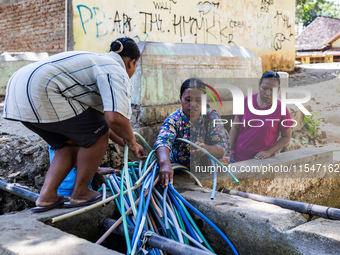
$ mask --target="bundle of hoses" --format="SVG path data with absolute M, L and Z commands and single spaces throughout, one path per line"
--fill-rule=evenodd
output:
M 223 232 L 205 216 L 190 204 L 170 185 L 163 189 L 157 184 L 158 179 L 154 180 L 159 170 L 155 152 L 137 132 L 136 134 L 150 151 L 147 159 L 139 162 L 128 162 L 128 150 L 127 146 L 125 147 L 124 158 L 124 167 L 120 177 L 113 174 L 107 177 L 108 186 L 113 195 L 120 194 L 119 198 L 115 199 L 118 209 L 121 213 L 127 249 L 127 254 L 137 254 L 140 250 L 143 238 L 141 235 L 143 231 L 151 231 L 184 244 L 192 245 L 200 249 L 213 252 L 213 250 L 195 223 L 188 210 L 191 210 L 204 220 L 227 242 L 234 254 L 238 254 L 234 246 Z M 163 251 L 151 247 L 148 252 L 153 255 L 164 254 Z M 128 232 L 128 225 L 134 227 L 134 233 L 131 241 Z M 178 169 L 184 169 L 186 168 L 177 164 L 172 164 L 173 168 Z M 142 182 L 142 187 L 133 190 L 132 188 Z M 190 142 L 181 138 L 181 142 Z

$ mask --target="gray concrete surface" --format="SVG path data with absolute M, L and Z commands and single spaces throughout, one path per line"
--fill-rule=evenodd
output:
M 181 191 L 182 196 L 217 225 L 228 237 L 234 245 L 240 254 L 276 254 L 309 254 L 339 254 L 340 244 L 340 221 L 333 221 L 325 219 L 319 219 L 309 222 L 299 213 L 272 205 L 222 193 L 217 193 L 213 201 L 210 199 L 211 189 L 203 189 L 193 184 L 193 180 L 185 180 L 185 178 L 180 180 L 175 179 L 176 185 Z M 227 250 L 227 254 L 231 254 L 225 241 L 221 239 L 211 227 L 204 223 L 203 226 L 203 231 L 205 235 L 215 251 Z
M 5 52 L 0 55 L 0 96 L 5 94 L 7 83 L 12 75 L 19 69 L 24 66 L 34 62 L 45 58 L 49 56 L 47 53 L 22 52 L 21 52 Z M 0 5 L 1 7 L 1 2 Z
M 306 223 L 298 226 L 290 230 L 286 231 L 287 236 L 284 238 L 302 254 L 318 255 L 323 254 L 339 254 L 340 246 L 340 221 L 333 221 L 321 218 Z
M 98 235 L 100 215 L 112 216 L 115 207 L 111 205 L 104 208 L 96 209 L 74 217 L 54 225 L 55 227 L 48 225 L 51 218 L 77 209 L 57 209 L 43 213 L 33 214 L 28 210 L 4 215 L 0 216 L 0 254 L 41 255 L 58 255 L 62 254 L 73 255 L 86 255 L 101 254 L 105 255 L 122 254 L 93 243 L 83 238 L 79 238 L 80 235 L 89 238 L 94 238 L 93 234 Z M 59 229 L 66 230 L 75 234 L 70 234 Z
M 217 189 L 224 187 L 225 188 L 250 193 L 309 203 L 340 208 L 340 201 L 338 195 L 340 191 L 340 170 L 337 155 L 333 156 L 333 151 L 329 150 L 314 148 L 306 148 L 277 154 L 275 156 L 262 160 L 257 160 L 253 159 L 232 164 L 230 166 L 234 174 L 240 182 L 238 185 L 227 173 L 218 173 Z M 213 174 L 207 173 L 195 173 L 193 169 L 191 171 L 200 179 L 203 186 L 209 188 L 213 188 Z M 269 165 L 273 169 L 270 170 Z M 337 172 L 334 171 L 338 167 Z
M 333 163 L 333 153 L 332 151 L 315 148 L 304 148 L 302 149 L 280 153 L 268 158 L 259 160 L 255 159 L 251 159 L 231 164 L 223 170 L 222 168 L 218 168 L 218 176 L 224 178 L 231 179 L 226 171 L 230 170 L 236 177 L 241 179 L 258 178 L 312 178 L 317 177 L 340 178 L 340 172 L 323 171 L 328 164 Z M 197 176 L 198 176 L 203 183 L 208 180 L 213 178 L 213 175 L 202 171 L 206 168 L 194 167 L 190 170 Z M 319 164 L 320 166 L 319 172 L 310 170 L 309 171 L 306 167 L 312 168 L 313 164 L 316 168 Z
M 148 125 L 164 121 L 168 114 L 172 112 L 178 108 L 180 87 L 185 80 L 193 77 L 200 78 L 209 85 L 214 86 L 223 82 L 237 86 L 246 94 L 249 86 L 255 91 L 258 86 L 258 79 L 261 77 L 262 71 L 261 59 L 251 51 L 243 47 L 216 45 L 190 44 L 147 42 L 140 42 L 141 59 L 132 80 L 133 88 L 132 103 L 141 107 L 140 119 L 142 123 Z M 216 89 L 223 101 L 230 101 L 233 97 L 228 89 Z M 226 112 L 231 109 L 226 103 L 223 103 L 223 111 Z M 238 79 L 243 78 L 242 82 Z

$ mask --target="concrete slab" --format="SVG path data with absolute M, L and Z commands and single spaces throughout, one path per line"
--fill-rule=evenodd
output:
M 339 162 L 334 162 L 332 150 L 311 148 L 306 148 L 298 150 L 280 153 L 270 158 L 262 160 L 251 160 L 230 164 L 232 171 L 240 182 L 238 185 L 227 173 L 218 173 L 219 177 L 217 183 L 217 190 L 223 187 L 228 189 L 285 199 L 339 208 L 340 204 L 338 197 L 338 193 L 340 190 L 340 175 Z M 207 173 L 198 173 L 190 170 L 199 178 L 203 186 L 211 189 L 213 186 L 213 174 Z
M 321 218 L 308 222 L 288 231 L 287 232 L 286 240 L 292 245 L 301 253 L 303 254 L 318 255 L 322 254 L 335 255 L 339 254 L 340 246 L 340 226 L 339 221 L 334 221 Z M 323 250 L 319 250 L 321 246 Z M 318 243 L 319 248 L 316 245 Z
M 313 178 L 317 177 L 340 178 L 340 171 L 330 171 L 328 165 L 333 163 L 333 152 L 329 150 L 325 150 L 316 148 L 304 148 L 302 149 L 280 153 L 279 153 L 269 158 L 260 160 L 252 159 L 231 164 L 226 168 L 217 167 L 218 177 L 223 179 L 219 180 L 221 181 L 225 179 L 230 181 L 230 176 L 228 175 L 227 170 L 234 174 L 239 179 L 266 178 Z M 199 177 L 203 185 L 205 185 L 212 181 L 213 175 L 205 170 L 209 170 L 200 166 L 190 169 L 198 177 Z M 314 165 L 314 170 L 311 169 Z
M 4 96 L 6 92 L 6 90 L 7 84 L 10 78 L 17 70 L 26 65 L 32 63 L 32 61 L 23 60 L 17 61 L 7 61 L 1 60 L 2 57 L 0 57 L 0 92 L 0 96 Z
M 234 245 L 240 254 L 303 254 L 338 254 L 340 246 L 340 221 L 333 221 L 322 219 L 318 219 L 307 223 L 302 214 L 273 205 L 255 201 L 240 197 L 219 193 L 217 193 L 213 202 L 210 198 L 211 190 L 207 189 L 203 189 L 194 184 L 192 179 L 178 178 L 175 182 L 177 189 L 180 190 L 183 197 L 216 224 L 228 237 Z M 213 229 L 196 216 L 196 221 L 199 222 L 204 234 L 217 252 L 224 251 L 223 254 L 228 254 L 232 253 L 224 240 L 219 237 Z
M 56 209 L 45 213 L 33 214 L 28 210 L 0 216 L 0 254 L 35 255 L 53 255 L 66 254 L 70 255 L 103 254 L 122 254 L 88 241 L 87 240 L 60 230 L 59 228 L 73 232 L 80 232 L 85 236 L 92 236 L 100 230 L 95 227 L 99 225 L 100 214 L 112 215 L 115 207 L 112 205 L 93 210 L 88 212 L 61 222 L 53 227 L 48 225 L 51 218 L 77 209 Z M 89 224 L 91 228 L 86 227 Z

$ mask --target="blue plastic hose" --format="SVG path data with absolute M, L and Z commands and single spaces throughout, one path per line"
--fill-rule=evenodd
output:
M 229 246 L 232 250 L 235 255 L 238 255 L 238 253 L 235 247 L 234 246 L 225 234 L 212 222 L 204 215 L 189 203 L 175 190 L 171 184 L 169 184 L 169 188 L 185 205 L 199 216 L 206 222 L 227 242 Z

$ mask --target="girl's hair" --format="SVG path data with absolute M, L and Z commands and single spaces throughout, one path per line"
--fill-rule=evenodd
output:
M 110 46 L 110 51 L 116 52 L 118 54 L 123 58 L 124 57 L 130 57 L 128 58 L 139 60 L 140 56 L 140 52 L 138 47 L 134 40 L 128 37 L 122 37 L 124 38 L 119 38 L 112 42 Z
M 280 77 L 278 73 L 273 71 L 268 71 L 264 73 L 261 78 L 259 82 L 259 85 L 261 85 L 263 80 L 264 79 L 268 78 L 275 79 L 278 81 L 280 87 Z
M 186 89 L 190 88 L 205 89 L 205 85 L 204 84 L 200 79 L 194 78 L 190 78 L 186 80 L 185 80 L 181 86 L 180 92 L 180 96 L 181 98 L 183 94 Z M 206 93 L 205 90 L 204 93 Z

